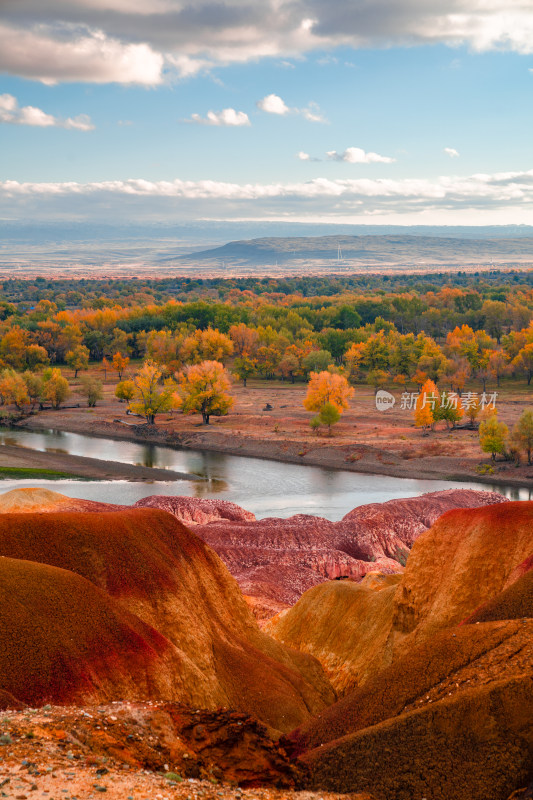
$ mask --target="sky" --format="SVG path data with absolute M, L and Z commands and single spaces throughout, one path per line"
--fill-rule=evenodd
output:
M 166 0 L 0 0 L 0 219 L 111 221 L 260 220 L 386 224 L 533 224 L 533 0 Z

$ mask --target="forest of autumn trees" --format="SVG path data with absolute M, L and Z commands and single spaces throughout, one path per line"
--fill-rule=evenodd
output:
M 5 282 L 0 288 L 0 402 L 19 406 L 58 401 L 50 397 L 65 365 L 81 377 L 91 364 L 101 364 L 105 377 L 116 376 L 118 397 L 132 403 L 136 391 L 132 377 L 144 362 L 150 362 L 159 370 L 158 382 L 171 378 L 179 384 L 192 368 L 206 362 L 219 364 L 244 383 L 252 378 L 307 381 L 311 375 L 333 370 L 353 385 L 362 382 L 374 387 L 422 387 L 427 381 L 460 394 L 468 386 L 499 386 L 511 377 L 530 386 L 533 376 L 533 300 L 532 273 L 513 273 L 509 276 L 454 276 L 423 278 L 397 275 L 387 281 L 382 275 L 366 281 L 366 289 L 356 284 L 361 278 L 260 279 L 181 282 L 173 298 L 170 281 L 117 281 Z M 86 386 L 87 397 L 98 398 L 97 388 Z M 33 290 L 39 299 L 33 304 L 29 298 Z M 314 287 L 322 294 L 310 294 Z M 43 384 L 53 380 L 46 391 Z

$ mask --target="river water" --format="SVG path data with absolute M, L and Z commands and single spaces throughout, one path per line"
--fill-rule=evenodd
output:
M 0 434 L 0 444 L 11 444 L 45 452 L 60 452 L 125 463 L 170 469 L 197 475 L 199 480 L 183 480 L 166 482 L 5 480 L 0 482 L 0 491 L 32 486 L 45 486 L 69 496 L 129 505 L 141 498 L 152 494 L 183 495 L 230 500 L 255 513 L 258 518 L 273 516 L 286 517 L 298 513 L 314 514 L 336 521 L 358 505 L 423 494 L 427 492 L 455 488 L 495 489 L 511 499 L 529 500 L 533 498 L 533 490 L 510 487 L 493 487 L 474 483 L 409 479 L 363 474 L 314 466 L 285 463 L 213 452 L 171 448 L 155 445 L 92 437 L 54 430 L 41 431 L 3 430 Z

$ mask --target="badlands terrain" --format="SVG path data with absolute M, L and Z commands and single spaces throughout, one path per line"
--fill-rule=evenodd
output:
M 132 798 L 349 798 L 363 800 L 503 800 L 530 797 L 533 778 L 533 502 L 510 502 L 491 492 L 456 490 L 356 508 L 337 523 L 309 516 L 256 521 L 251 513 L 231 503 L 190 498 L 151 497 L 131 507 L 71 499 L 45 489 L 12 491 L 0 497 L 0 790 L 8 798 Z

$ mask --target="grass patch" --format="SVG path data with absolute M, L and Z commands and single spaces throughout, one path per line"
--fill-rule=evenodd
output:
M 18 478 L 22 479 L 29 478 L 41 478 L 53 480 L 69 479 L 86 480 L 92 479 L 70 473 L 42 468 L 3 467 L 0 467 L 0 480 Z

